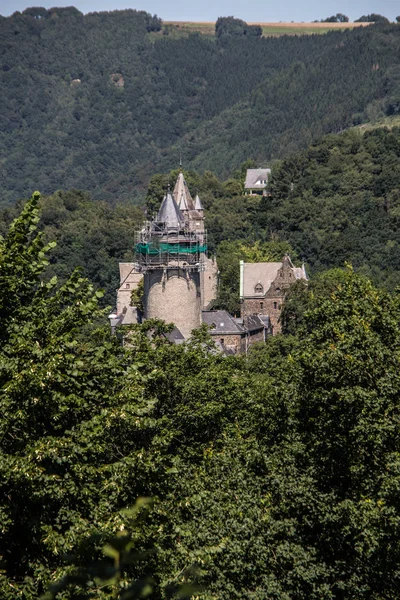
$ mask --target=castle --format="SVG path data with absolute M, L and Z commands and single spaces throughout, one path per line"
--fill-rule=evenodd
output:
M 280 263 L 240 263 L 240 283 L 241 317 L 236 319 L 223 310 L 212 310 L 212 304 L 217 294 L 218 269 L 216 260 L 207 257 L 207 233 L 204 226 L 204 210 L 198 193 L 193 200 L 182 172 L 180 172 L 172 193 L 169 188 L 154 219 L 148 220 L 136 234 L 136 263 L 120 263 L 120 286 L 117 293 L 117 313 L 112 316 L 112 325 L 130 325 L 144 319 L 158 319 L 176 325 L 169 339 L 177 344 L 189 338 L 192 330 L 204 323 L 210 326 L 210 333 L 221 350 L 227 354 L 244 353 L 253 342 L 265 341 L 267 335 L 279 333 L 280 329 L 279 317 L 286 290 L 298 279 L 307 279 L 304 267 L 298 268 L 293 266 L 288 255 Z M 131 293 L 139 286 L 143 286 L 143 304 L 141 312 L 131 301 Z
M 144 288 L 143 299 L 143 315 L 145 319 L 155 318 L 174 323 L 176 327 L 185 339 L 189 337 L 192 330 L 200 326 L 202 322 L 202 311 L 207 310 L 216 297 L 217 289 L 218 268 L 215 259 L 207 257 L 207 234 L 204 227 L 204 210 L 198 193 L 193 200 L 182 172 L 180 171 L 173 192 L 168 190 L 154 219 L 146 222 L 136 234 L 136 263 L 120 263 L 120 286 L 117 293 L 117 314 L 120 324 L 125 325 L 139 322 L 141 317 L 136 307 L 131 305 L 131 293 L 143 281 Z

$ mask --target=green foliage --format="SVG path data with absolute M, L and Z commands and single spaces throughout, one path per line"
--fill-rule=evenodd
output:
M 217 39 L 224 35 L 239 36 L 252 36 L 261 37 L 262 33 L 262 28 L 259 26 L 250 26 L 244 21 L 231 16 L 229 17 L 219 17 L 216 22 L 215 27 L 215 32 Z
M 200 171 L 210 170 L 225 178 L 249 157 L 263 163 L 287 155 L 325 133 L 339 131 L 355 122 L 366 122 L 391 104 L 395 115 L 398 104 L 399 31 L 396 25 L 332 32 L 324 36 L 259 37 L 260 29 L 240 26 L 247 35 L 223 35 L 216 39 L 194 34 L 180 39 L 159 35 L 160 19 L 143 11 L 128 10 L 84 14 L 71 7 L 51 9 L 33 8 L 0 20 L 0 43 L 1 49 L 0 90 L 2 109 L 0 117 L 0 150 L 3 156 L 1 205 L 6 206 L 27 195 L 39 180 L 45 195 L 51 195 L 58 189 L 76 188 L 89 191 L 95 199 L 142 203 L 149 177 L 155 172 L 167 172 L 179 165 L 179 154 L 183 155 L 185 167 Z
M 133 290 L 131 294 L 131 304 L 136 307 L 141 314 L 144 314 L 144 303 L 143 305 L 144 297 L 144 279 L 142 279 L 137 286 L 136 289 Z
M 234 314 L 239 315 L 240 311 L 239 296 L 239 263 L 241 259 L 247 262 L 262 262 L 281 261 L 284 254 L 290 254 L 295 260 L 296 256 L 290 246 L 287 242 L 272 241 L 260 243 L 259 241 L 251 244 L 247 244 L 239 241 L 222 241 L 218 247 L 217 258 L 220 275 L 218 297 L 215 303 L 216 307 L 223 308 Z
M 334 574 L 333 594 L 351 597 L 392 597 L 396 595 L 397 577 L 395 563 L 398 559 L 400 549 L 396 539 L 399 523 L 393 492 L 398 480 L 398 435 L 393 435 L 399 409 L 395 389 L 398 385 L 397 361 L 399 342 L 397 323 L 399 316 L 399 303 L 397 295 L 392 297 L 376 289 L 367 281 L 348 270 L 329 297 L 320 297 L 305 320 L 312 325 L 311 332 L 303 338 L 304 345 L 298 356 L 302 372 L 299 384 L 298 424 L 306 458 L 304 466 L 310 469 L 316 488 L 315 496 L 323 551 Z
M 304 290 L 294 292 L 288 307 L 295 318 L 291 336 L 278 336 L 241 357 L 224 357 L 217 353 L 209 335 L 202 328 L 184 345 L 171 345 L 164 335 L 169 326 L 152 320 L 130 329 L 123 347 L 105 331 L 92 329 L 91 318 L 101 316 L 97 303 L 99 294 L 76 273 L 62 286 L 43 280 L 47 251 L 42 235 L 36 233 L 39 197 L 35 194 L 0 242 L 0 485 L 1 549 L 0 596 L 6 600 L 22 597 L 31 600 L 46 592 L 49 599 L 150 597 L 156 600 L 194 595 L 184 580 L 205 584 L 195 595 L 206 600 L 270 598 L 312 600 L 346 598 L 395 598 L 398 591 L 400 520 L 398 497 L 400 466 L 399 410 L 400 296 L 380 290 L 350 269 L 328 273 Z M 238 253 L 246 259 L 275 258 L 280 245 L 231 243 L 225 253 Z M 132 514 L 123 510 L 145 496 L 153 498 L 152 504 L 139 502 Z
M 90 565 L 83 565 L 76 567 L 61 580 L 51 585 L 49 591 L 42 596 L 42 600 L 55 600 L 62 597 L 62 592 L 72 590 L 73 596 L 83 599 L 98 598 L 129 600 L 135 600 L 152 597 L 156 594 L 156 585 L 152 577 L 146 577 L 132 581 L 132 565 L 145 561 L 152 552 L 137 550 L 137 536 L 139 527 L 148 513 L 148 508 L 152 500 L 148 498 L 139 498 L 131 509 L 125 509 L 122 513 L 125 523 L 117 535 L 109 539 L 102 549 L 105 558 Z M 166 599 L 173 599 L 188 600 L 201 589 L 187 581 L 190 576 L 197 573 L 198 569 L 194 567 L 180 574 L 179 581 L 167 585 L 164 590 Z M 75 556 L 73 560 L 79 562 L 79 557 Z
M 47 263 L 45 254 L 51 246 L 44 246 L 43 234 L 36 234 L 39 194 L 34 194 L 0 243 L 0 305 L 1 309 L 0 354 L 1 423 L 0 428 L 1 473 L 2 573 L 0 580 L 1 597 L 15 597 L 15 593 L 28 598 L 36 597 L 52 576 L 57 578 L 65 570 L 62 557 L 96 529 L 96 522 L 102 523 L 99 535 L 116 527 L 116 515 L 110 513 L 110 495 L 101 499 L 101 487 L 109 482 L 113 464 L 120 458 L 120 448 L 130 446 L 125 434 L 139 423 L 137 413 L 125 406 L 122 390 L 129 388 L 139 390 L 136 373 L 123 365 L 122 352 L 115 339 L 110 339 L 109 334 L 89 327 L 91 320 L 105 316 L 98 308 L 98 300 L 103 295 L 76 272 L 59 288 L 55 277 L 46 283 L 41 277 Z M 118 442 L 110 442 L 116 434 Z
M 323 298 L 329 298 L 334 290 L 346 280 L 346 272 L 341 269 L 332 269 L 318 274 L 309 281 L 299 280 L 288 290 L 283 307 L 281 315 L 282 332 L 286 334 L 297 334 L 304 333 L 305 322 L 308 312 L 318 302 Z M 314 325 L 307 321 L 311 329 Z
M 49 280 L 56 275 L 60 283 L 64 283 L 75 268 L 80 267 L 83 276 L 88 277 L 93 284 L 104 289 L 105 293 L 100 301 L 102 306 L 115 305 L 115 291 L 119 285 L 118 262 L 123 261 L 132 262 L 134 258 L 134 233 L 144 219 L 143 210 L 128 203 L 121 203 L 111 206 L 105 202 L 95 201 L 86 193 L 74 189 L 69 191 L 59 191 L 51 196 L 40 198 L 41 213 L 39 225 L 42 229 L 45 242 L 57 241 L 49 252 L 45 278 Z M 0 212 L 0 234 L 5 232 L 12 219 L 17 215 L 19 205 L 14 209 L 6 209 Z
M 368 22 L 385 23 L 389 23 L 389 20 L 384 16 L 376 13 L 372 13 L 367 15 L 363 15 L 359 18 L 354 21 L 357 22 Z
M 337 14 L 327 18 L 321 21 L 322 22 L 337 22 L 342 23 L 349 22 L 349 17 L 341 13 L 337 13 Z
M 313 274 L 328 268 L 342 267 L 347 260 L 356 270 L 371 278 L 378 284 L 393 290 L 400 283 L 396 249 L 399 243 L 398 232 L 400 173 L 400 128 L 391 129 L 377 128 L 364 133 L 354 130 L 326 137 L 311 146 L 307 151 L 295 154 L 283 161 L 273 169 L 271 183 L 272 199 L 266 199 L 258 218 L 266 230 L 289 242 L 301 258 L 305 260 Z

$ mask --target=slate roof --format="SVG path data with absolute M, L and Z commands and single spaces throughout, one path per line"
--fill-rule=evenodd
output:
M 174 327 L 171 332 L 164 334 L 167 339 L 172 343 L 176 344 L 180 344 L 184 342 L 186 340 L 185 339 L 180 330 L 175 326 Z
M 269 316 L 265 315 L 259 315 L 259 318 L 263 324 L 266 329 L 269 329 L 271 326 L 271 321 Z
M 156 222 L 163 223 L 167 224 L 169 227 L 179 229 L 184 222 L 184 218 L 182 213 L 174 199 L 169 190 L 163 200 L 160 208 L 156 218 Z
M 211 327 L 210 333 L 211 335 L 234 334 L 241 334 L 245 332 L 245 330 L 242 326 L 235 322 L 234 318 L 226 311 L 221 310 L 202 311 L 202 322 Z
M 247 317 L 246 316 L 245 323 L 246 329 L 249 331 L 253 331 L 257 330 L 264 329 L 265 325 L 262 319 L 257 315 L 251 315 Z
M 262 189 L 266 187 L 266 184 L 260 182 L 265 180 L 268 181 L 271 171 L 268 167 L 264 169 L 247 169 L 246 176 L 245 185 L 245 189 Z
M 120 321 L 119 325 L 129 325 L 136 324 L 138 321 L 137 311 L 136 307 L 128 306 L 120 316 L 119 314 Z

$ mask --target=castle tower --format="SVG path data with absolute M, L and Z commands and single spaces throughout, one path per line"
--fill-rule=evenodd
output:
M 201 311 L 202 307 L 200 274 L 204 268 L 204 258 L 206 250 L 206 235 L 203 218 L 196 210 L 182 173 L 181 172 L 174 190 L 174 196 L 168 191 L 164 198 L 156 218 L 145 223 L 144 227 L 137 233 L 136 254 L 140 270 L 144 276 L 144 310 L 146 319 L 155 318 L 174 323 L 185 338 L 189 337 L 192 330 L 201 325 Z
M 200 233 L 204 231 L 204 212 L 198 193 L 194 201 L 192 197 L 182 171 L 181 171 L 178 176 L 173 193 L 173 197 L 184 218 L 190 229 Z

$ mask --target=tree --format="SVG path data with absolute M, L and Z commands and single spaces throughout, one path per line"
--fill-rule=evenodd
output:
M 52 584 L 41 600 L 55 600 L 60 597 L 64 597 L 63 593 L 73 590 L 74 598 L 78 595 L 83 600 L 95 598 L 100 598 L 128 600 L 139 600 L 150 596 L 157 592 L 157 587 L 153 578 L 148 576 L 133 580 L 127 576 L 132 570 L 132 566 L 147 559 L 147 553 L 137 548 L 137 537 L 140 526 L 148 515 L 149 507 L 153 501 L 149 498 L 139 498 L 133 507 L 123 511 L 123 516 L 126 523 L 119 534 L 109 539 L 103 548 L 104 559 L 97 562 L 93 562 L 76 567 L 58 582 Z M 194 593 L 200 591 L 200 587 L 188 582 L 188 578 L 200 571 L 195 567 L 190 567 L 180 574 L 180 580 L 165 586 L 165 599 L 179 598 L 183 600 L 190 600 Z
M 357 22 L 374 22 L 389 23 L 389 20 L 384 16 L 379 14 L 373 13 L 367 15 L 363 15 L 359 18 L 354 21 Z
M 240 19 L 238 19 L 232 16 L 227 17 L 219 17 L 216 22 L 215 27 L 215 33 L 217 38 L 226 35 L 242 36 L 246 34 L 247 27 L 248 27 L 246 22 Z
M 138 414 L 142 409 L 133 401 L 141 385 L 135 367 L 126 365 L 123 350 L 108 331 L 98 330 L 90 324 L 105 316 L 97 305 L 102 294 L 76 272 L 59 288 L 55 277 L 46 283 L 41 277 L 47 264 L 46 255 L 52 244 L 45 246 L 42 233 L 37 233 L 39 194 L 35 193 L 25 206 L 21 214 L 12 224 L 5 238 L 0 238 L 0 393 L 1 511 L 2 521 L 1 544 L 3 551 L 0 596 L 11 599 L 17 592 L 30 600 L 45 589 L 50 579 L 62 575 L 67 569 L 63 557 L 64 552 L 73 551 L 96 531 L 98 539 L 113 532 L 119 519 L 116 510 L 120 503 L 118 487 L 103 497 L 100 488 L 113 480 L 113 467 L 121 458 L 121 447 L 132 448 L 131 432 L 143 420 Z M 127 406 L 127 394 L 133 403 Z
M 155 31 L 161 31 L 163 22 L 161 18 L 159 18 L 155 13 L 152 17 L 149 13 L 146 16 L 146 21 L 147 23 L 146 28 L 148 32 Z
M 329 17 L 323 20 L 322 22 L 338 22 L 342 23 L 349 22 L 349 17 L 341 13 L 337 13 L 336 15 Z
M 393 433 L 398 412 L 397 390 L 399 383 L 397 364 L 400 346 L 400 339 L 397 324 L 400 308 L 398 295 L 391 297 L 348 269 L 343 279 L 329 295 L 319 297 L 306 317 L 306 322 L 311 326 L 309 335 L 302 333 L 303 347 L 294 358 L 302 372 L 299 381 L 298 427 L 306 459 L 304 466 L 315 483 L 316 523 L 323 524 L 318 545 L 332 570 L 332 588 L 334 595 L 341 594 L 350 597 L 362 596 L 362 590 L 368 589 L 368 596 L 396 595 L 396 564 L 399 558 L 400 546 L 398 541 L 399 511 L 394 499 L 394 489 L 398 482 L 398 456 L 400 437 Z

